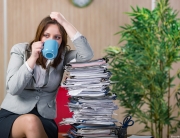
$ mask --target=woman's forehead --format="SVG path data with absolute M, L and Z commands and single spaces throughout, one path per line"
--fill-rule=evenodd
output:
M 59 29 L 58 25 L 54 24 L 49 24 L 45 30 L 44 32 L 47 33 L 53 33 L 61 35 L 61 33 Z

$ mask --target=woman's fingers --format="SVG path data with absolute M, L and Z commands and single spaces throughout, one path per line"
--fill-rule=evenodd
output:
M 57 20 L 62 26 L 62 24 L 65 20 L 65 18 L 61 13 L 57 12 L 51 12 L 50 16 L 51 18 Z
M 38 42 L 34 42 L 32 45 L 32 54 L 31 55 L 36 58 L 40 57 L 39 56 L 39 53 L 42 51 L 43 47 L 43 42 L 39 41 Z

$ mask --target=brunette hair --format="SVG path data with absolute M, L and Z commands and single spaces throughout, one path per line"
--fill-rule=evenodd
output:
M 44 32 L 49 26 L 49 25 L 54 24 L 56 24 L 57 25 L 62 36 L 62 42 L 58 50 L 58 54 L 56 58 L 54 60 L 53 64 L 51 66 L 55 68 L 58 66 L 58 65 L 62 60 L 61 56 L 64 51 L 69 48 L 67 45 L 67 34 L 63 26 L 59 24 L 56 20 L 51 19 L 51 18 L 52 17 L 48 16 L 44 18 L 40 23 L 37 29 L 35 37 L 33 41 L 31 42 L 30 43 L 29 49 L 32 50 L 32 44 L 35 42 L 40 41 L 42 37 Z M 41 65 L 45 70 L 46 68 L 45 61 L 43 56 L 41 55 L 43 54 L 40 54 L 38 60 L 37 58 L 36 64 Z

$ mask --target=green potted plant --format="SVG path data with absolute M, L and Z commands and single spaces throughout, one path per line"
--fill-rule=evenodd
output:
M 112 92 L 117 94 L 117 98 L 119 101 L 121 106 L 125 108 L 125 115 L 130 114 L 138 120 L 136 121 L 145 125 L 144 129 L 139 132 L 149 132 L 156 138 L 163 138 L 163 132 L 167 132 L 167 138 L 172 134 L 176 133 L 180 126 L 180 119 L 179 121 L 180 113 L 180 84 L 173 85 L 175 78 L 180 78 L 180 68 L 174 76 L 170 72 L 172 68 L 172 64 L 180 61 L 180 21 L 177 17 L 177 11 L 173 10 L 169 5 L 169 0 L 157 0 L 155 9 L 152 11 L 146 8 L 132 7 L 132 13 L 127 13 L 131 18 L 131 23 L 120 27 L 122 29 L 116 34 L 120 34 L 120 40 L 121 46 L 109 46 L 106 50 L 106 56 L 109 60 L 110 68 L 112 75 L 111 80 L 117 82 L 112 85 Z M 173 95 L 176 101 L 174 105 L 170 105 L 170 100 Z M 176 115 L 174 115 L 174 111 L 178 111 Z

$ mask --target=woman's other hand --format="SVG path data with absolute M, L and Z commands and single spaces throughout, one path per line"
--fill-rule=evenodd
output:
M 70 23 L 69 23 L 61 13 L 57 12 L 51 12 L 50 16 L 53 20 L 54 19 L 63 26 L 70 38 L 73 39 L 76 33 L 77 33 L 77 29 Z
M 63 23 L 67 20 L 65 18 L 61 13 L 57 12 L 51 12 L 50 16 L 51 18 L 57 20 L 63 27 Z

